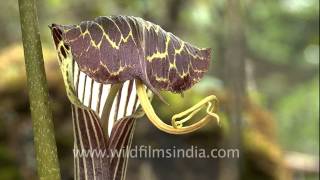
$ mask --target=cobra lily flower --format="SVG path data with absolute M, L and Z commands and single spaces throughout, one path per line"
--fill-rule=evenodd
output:
M 58 25 L 53 23 L 50 27 L 56 48 L 68 98 L 72 105 L 73 123 L 75 144 L 73 149 L 80 150 L 119 150 L 125 147 L 130 147 L 132 139 L 135 120 L 145 113 L 150 121 L 160 130 L 173 134 L 183 134 L 192 132 L 206 125 L 211 119 L 220 120 L 214 110 L 217 100 L 214 95 L 208 96 L 192 107 L 181 113 L 174 115 L 171 120 L 171 125 L 167 124 L 158 117 L 151 104 L 152 93 L 165 102 L 159 92 L 164 90 L 176 93 L 181 93 L 190 88 L 200 80 L 208 69 L 210 58 L 210 48 L 201 49 L 181 40 L 171 33 L 163 30 L 160 26 L 136 17 L 124 16 L 112 16 L 110 17 L 99 17 L 92 21 L 85 21 L 77 25 Z M 75 157 L 75 179 L 110 179 L 115 180 L 124 179 L 127 160 L 125 157 Z M 205 117 L 191 125 L 183 125 L 188 121 L 205 106 L 207 106 Z

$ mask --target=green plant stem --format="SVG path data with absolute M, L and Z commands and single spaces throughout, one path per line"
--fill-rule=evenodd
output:
M 57 150 L 55 140 L 51 109 L 49 105 L 48 96 L 48 90 L 45 73 L 42 50 L 38 25 L 37 13 L 36 11 L 35 0 L 19 0 L 19 4 L 20 18 L 24 51 L 28 87 L 30 102 L 31 115 L 33 124 L 34 142 L 37 166 L 38 175 L 40 179 L 53 180 L 60 179 L 60 172 L 57 154 Z

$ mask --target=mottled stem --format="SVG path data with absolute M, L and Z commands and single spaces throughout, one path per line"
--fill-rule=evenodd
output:
M 19 0 L 19 6 L 21 26 L 25 60 L 28 88 L 30 101 L 31 115 L 33 124 L 34 142 L 38 175 L 40 179 L 56 180 L 60 179 L 60 172 L 57 154 L 57 151 L 54 134 L 54 130 L 52 118 L 52 114 L 48 99 L 48 90 L 45 73 L 42 50 L 38 25 L 37 13 L 36 11 L 35 0 Z

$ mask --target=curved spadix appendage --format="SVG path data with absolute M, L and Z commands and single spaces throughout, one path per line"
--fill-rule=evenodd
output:
M 153 108 L 148 98 L 145 88 L 140 80 L 137 80 L 136 83 L 137 93 L 142 107 L 145 113 L 151 122 L 159 129 L 167 133 L 174 134 L 184 134 L 193 132 L 201 128 L 213 119 L 216 119 L 219 124 L 219 117 L 214 111 L 214 106 L 212 106 L 212 101 L 216 106 L 217 98 L 213 95 L 209 96 L 205 98 L 195 105 L 187 110 L 173 116 L 172 119 L 172 126 L 165 123 L 158 117 Z M 207 103 L 207 115 L 199 121 L 191 125 L 183 126 L 183 124 L 189 120 L 206 105 Z M 184 119 L 177 121 L 176 119 L 184 117 Z

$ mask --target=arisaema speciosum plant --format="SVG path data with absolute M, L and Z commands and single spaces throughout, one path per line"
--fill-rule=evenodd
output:
M 135 120 L 145 113 L 148 118 L 158 129 L 171 134 L 183 134 L 192 132 L 204 126 L 211 120 L 220 120 L 214 111 L 217 100 L 214 95 L 208 96 L 192 107 L 173 116 L 169 124 L 159 118 L 150 102 L 153 94 L 164 102 L 166 101 L 161 97 L 160 91 L 170 91 L 176 93 L 181 93 L 190 88 L 200 80 L 208 69 L 210 58 L 210 48 L 201 49 L 183 41 L 171 33 L 164 31 L 160 26 L 136 17 L 124 16 L 112 16 L 108 17 L 99 17 L 92 21 L 84 21 L 77 25 L 64 25 L 52 24 L 50 27 L 58 55 L 68 98 L 72 105 L 72 112 L 75 142 L 73 147 L 77 150 L 100 150 L 108 152 L 130 146 L 134 129 Z M 79 157 L 75 156 L 75 179 L 101 179 L 116 180 L 125 179 L 127 157 L 109 157 L 105 156 Z M 206 114 L 201 120 L 192 120 L 192 123 L 186 123 L 197 113 L 205 107 Z

